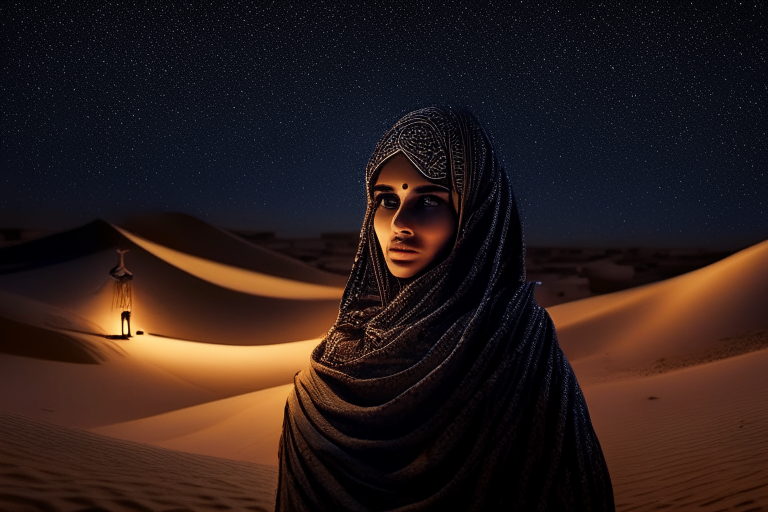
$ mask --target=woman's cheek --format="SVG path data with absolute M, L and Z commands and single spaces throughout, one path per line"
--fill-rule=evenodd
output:
M 447 240 L 453 239 L 456 227 L 456 221 L 453 215 L 450 211 L 441 210 L 438 215 L 434 215 L 430 220 L 426 230 L 429 234 L 436 244 L 441 246 L 445 244 Z
M 390 239 L 391 214 L 389 214 L 389 210 L 382 208 L 378 208 L 374 216 L 374 230 L 381 246 L 381 249 L 384 250 L 386 246 L 386 242 Z

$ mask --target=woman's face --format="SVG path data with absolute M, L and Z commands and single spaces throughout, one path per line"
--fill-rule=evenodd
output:
M 440 262 L 449 251 L 456 234 L 457 221 L 450 190 L 423 177 L 402 153 L 398 153 L 386 162 L 380 172 L 373 188 L 375 205 L 374 229 L 390 272 L 399 279 L 412 277 Z

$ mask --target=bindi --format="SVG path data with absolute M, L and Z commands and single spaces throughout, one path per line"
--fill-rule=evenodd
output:
M 405 190 L 408 188 L 408 184 L 407 183 L 403 183 L 402 185 L 402 189 Z

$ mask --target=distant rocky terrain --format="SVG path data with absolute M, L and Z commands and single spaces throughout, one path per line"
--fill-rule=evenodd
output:
M 537 289 L 537 299 L 541 305 L 547 307 L 570 301 L 638 286 L 670 278 L 704 267 L 731 255 L 736 251 L 716 251 L 704 249 L 619 248 L 528 247 L 526 251 L 527 280 L 542 282 L 541 287 Z M 324 233 L 318 238 L 291 239 L 277 237 L 273 232 L 256 232 L 232 231 L 237 235 L 251 242 L 292 257 L 299 259 L 312 266 L 330 272 L 347 275 L 352 267 L 360 233 Z
M 537 247 L 526 248 L 527 280 L 543 283 L 537 290 L 537 300 L 543 306 L 547 307 L 588 297 L 630 288 L 670 278 L 707 266 L 732 254 L 737 251 L 719 251 L 697 248 L 684 249 L 644 248 L 619 248 Z M 233 234 L 252 243 L 300 260 L 316 268 L 340 275 L 348 275 L 352 267 L 360 233 L 324 233 L 318 238 L 280 238 L 273 232 L 260 232 L 229 230 Z M 0 248 L 8 247 L 55 233 L 50 231 L 2 227 L 0 231 Z

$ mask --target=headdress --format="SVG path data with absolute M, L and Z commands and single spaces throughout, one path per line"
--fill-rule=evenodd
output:
M 462 193 L 466 162 L 465 157 L 466 151 L 464 147 L 461 129 L 468 129 L 468 126 L 449 122 L 445 112 L 435 108 L 426 108 L 411 113 L 400 119 L 390 131 L 382 138 L 368 164 L 366 175 L 369 181 L 383 163 L 397 153 L 403 153 L 419 172 L 427 179 L 440 182 L 460 194 Z M 455 122 L 470 114 L 452 113 L 456 116 Z
M 356 258 L 336 322 L 312 355 L 309 367 L 296 375 L 294 391 L 288 396 L 281 445 L 277 510 L 532 510 L 609 510 L 614 504 L 607 469 L 576 379 L 558 344 L 549 314 L 535 303 L 532 284 L 525 284 L 524 241 L 513 190 L 484 130 L 470 113 L 451 109 L 427 108 L 406 115 L 380 140 L 366 169 L 368 205 Z M 372 182 L 384 161 L 401 151 L 426 178 L 450 181 L 462 198 L 456 243 L 446 259 L 401 289 L 388 270 L 373 229 Z

